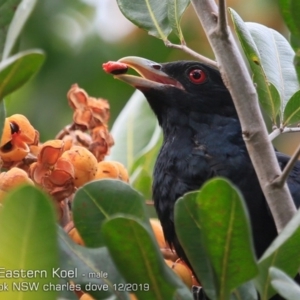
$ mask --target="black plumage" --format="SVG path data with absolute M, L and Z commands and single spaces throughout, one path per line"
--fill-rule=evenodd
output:
M 192 61 L 184 61 L 160 64 L 136 57 L 127 57 L 119 60 L 137 71 L 142 77 L 121 74 L 118 78 L 134 86 L 143 92 L 156 116 L 163 131 L 163 144 L 156 162 L 154 173 L 153 192 L 153 197 L 158 216 L 161 222 L 167 242 L 174 247 L 179 256 L 187 260 L 175 234 L 173 215 L 174 204 L 178 198 L 187 192 L 199 189 L 205 181 L 216 176 L 226 177 L 240 189 L 246 202 L 250 215 L 256 253 L 259 258 L 277 235 L 274 222 L 261 189 L 254 169 L 249 157 L 241 132 L 241 126 L 231 97 L 221 78 L 219 71 L 201 63 Z M 300 203 L 300 165 L 298 161 L 288 179 L 288 184 L 297 207 Z M 276 152 L 281 168 L 285 166 L 289 159 L 286 155 Z

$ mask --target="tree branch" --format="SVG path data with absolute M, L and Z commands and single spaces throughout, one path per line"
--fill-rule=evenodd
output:
M 228 36 L 229 32 L 227 28 L 227 22 L 226 5 L 226 0 L 219 0 L 219 16 L 217 30 L 220 34 L 226 37 Z
M 286 181 L 295 164 L 297 161 L 300 154 L 300 144 L 297 149 L 292 156 L 285 167 L 282 173 L 279 177 L 275 179 L 274 184 L 279 185 L 277 186 L 282 187 Z
M 273 181 L 282 174 L 274 152 L 273 147 L 269 140 L 268 134 L 258 103 L 257 94 L 243 58 L 230 31 L 226 22 L 224 23 L 224 16 L 226 12 L 225 0 L 220 0 L 220 14 L 214 0 L 192 0 L 192 3 L 206 33 L 210 43 L 214 51 L 223 79 L 231 94 L 241 123 L 243 135 L 251 160 L 253 164 L 263 191 L 275 221 L 277 229 L 280 232 L 296 212 L 290 193 L 286 184 L 281 187 L 276 186 Z
M 196 59 L 215 68 L 219 67 L 218 66 L 216 62 L 216 61 L 210 59 L 196 52 L 184 44 L 174 44 L 169 41 L 166 41 L 165 44 L 167 47 L 181 50 L 190 55 Z
M 300 127 L 286 127 L 283 129 L 279 128 L 275 128 L 269 135 L 269 140 L 271 141 L 281 134 L 285 133 L 300 132 Z

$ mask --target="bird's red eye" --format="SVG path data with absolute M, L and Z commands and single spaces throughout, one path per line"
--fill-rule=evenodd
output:
M 189 76 L 189 80 L 194 83 L 197 84 L 201 84 L 205 82 L 206 80 L 206 74 L 203 70 L 199 69 L 194 69 L 190 71 Z

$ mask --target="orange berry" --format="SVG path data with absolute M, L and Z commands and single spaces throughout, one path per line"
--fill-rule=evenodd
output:
M 0 173 L 0 189 L 4 191 L 9 191 L 10 189 L 15 187 L 21 184 L 25 184 L 25 183 L 33 185 L 33 181 L 29 178 L 27 173 L 23 170 L 16 167 L 15 167 L 5 172 Z
M 117 167 L 116 166 L 116 165 L 109 161 L 102 161 L 97 164 L 97 171 L 94 179 L 99 179 L 108 178 L 117 179 L 119 175 L 119 172 Z
M 1 193 L 0 200 L 1 202 L 1 199 L 8 191 L 17 186 L 23 184 L 29 184 L 34 185 L 33 181 L 29 178 L 27 173 L 23 170 L 15 167 L 5 172 L 0 173 L 0 189 Z
M 68 234 L 71 238 L 76 244 L 84 246 L 85 245 L 83 240 L 80 235 L 77 229 L 75 227 L 71 229 L 68 233 Z
M 163 232 L 162 227 L 159 220 L 157 219 L 150 219 L 150 223 L 152 227 L 155 237 L 160 248 L 165 248 L 167 247 L 166 244 Z
M 79 146 L 73 146 L 71 149 L 64 152 L 61 157 L 64 158 L 68 159 L 70 161 L 74 168 L 75 178 L 74 182 L 76 187 L 79 187 L 92 180 L 93 180 L 97 171 L 97 161 L 95 157 L 90 151 L 83 147 Z
M 95 176 L 95 179 L 101 179 L 106 178 L 119 179 L 123 181 L 128 182 L 129 178 L 128 173 L 125 167 L 121 163 L 114 161 L 102 161 L 97 163 L 97 172 Z
M 79 300 L 95 300 L 95 298 L 94 298 L 90 295 L 88 293 L 84 293 L 80 298 Z
M 119 162 L 115 161 L 113 162 L 114 164 L 117 168 L 119 172 L 119 179 L 123 181 L 127 182 L 129 181 L 129 177 L 128 172 L 124 165 Z
M 177 262 L 168 261 L 170 260 L 165 260 L 166 264 L 174 271 L 189 288 L 191 288 L 193 284 L 193 276 L 192 272 L 187 266 L 187 265 L 180 260 L 175 261 Z

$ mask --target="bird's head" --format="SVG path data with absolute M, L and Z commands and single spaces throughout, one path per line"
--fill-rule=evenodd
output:
M 189 117 L 190 114 L 206 116 L 211 115 L 219 115 L 237 118 L 233 102 L 229 92 L 223 82 L 219 71 L 207 65 L 194 61 L 179 61 L 168 63 L 158 63 L 139 57 L 130 56 L 122 58 L 112 66 L 111 70 L 108 68 L 107 72 L 114 74 L 114 77 L 129 84 L 143 92 L 153 110 L 157 116 L 161 124 L 167 114 L 177 115 Z M 140 76 L 131 75 L 127 74 L 127 67 L 134 69 Z

